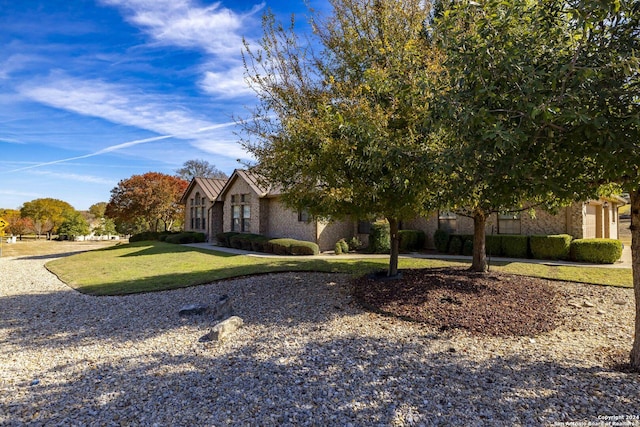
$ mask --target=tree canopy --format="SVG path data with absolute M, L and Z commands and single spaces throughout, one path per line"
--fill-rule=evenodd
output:
M 205 160 L 189 160 L 184 163 L 182 168 L 176 170 L 177 175 L 181 178 L 189 182 L 195 177 L 224 179 L 228 178 L 226 174 Z
M 313 33 L 307 41 L 296 34 L 294 20 L 286 29 L 268 13 L 263 20 L 264 35 L 258 51 L 246 46 L 245 61 L 248 77 L 260 101 L 252 118 L 243 122 L 245 134 L 244 145 L 256 158 L 256 170 L 268 182 L 282 187 L 284 202 L 295 209 L 306 209 L 313 215 L 332 218 L 350 216 L 354 219 L 386 218 L 390 223 L 392 244 L 389 275 L 397 274 L 398 221 L 413 218 L 430 206 L 430 192 L 436 179 L 429 166 L 435 153 L 434 142 L 424 120 L 433 97 L 432 74 L 439 72 L 439 57 L 424 35 L 424 24 L 430 13 L 429 3 L 419 0 L 361 2 L 349 0 L 332 0 L 333 14 L 325 18 L 315 15 L 312 21 Z
M 46 232 L 48 238 L 51 238 L 51 234 L 55 233 L 60 224 L 65 220 L 65 215 L 75 212 L 75 210 L 69 203 L 53 198 L 41 198 L 25 203 L 20 210 L 22 218 L 30 218 L 33 223 L 34 230 L 38 236 Z
M 134 224 L 142 222 L 148 231 L 159 231 L 161 225 L 164 230 L 171 230 L 175 221 L 182 221 L 184 208 L 180 203 L 180 198 L 188 186 L 188 182 L 175 176 L 154 172 L 150 172 L 140 175 L 134 175 L 126 180 L 121 180 L 115 188 L 111 190 L 111 196 L 105 210 L 105 215 L 120 224 Z

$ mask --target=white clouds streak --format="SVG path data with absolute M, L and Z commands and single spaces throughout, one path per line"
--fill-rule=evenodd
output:
M 126 19 L 133 24 L 141 28 L 149 34 L 159 43 L 178 46 L 202 49 L 214 55 L 230 55 L 239 54 L 242 44 L 242 38 L 239 33 L 243 28 L 243 22 L 246 17 L 256 13 L 264 7 L 264 3 L 255 7 L 246 15 L 242 15 L 224 7 L 218 2 L 206 7 L 200 7 L 189 0 L 103 0 L 105 4 L 118 7 L 128 12 Z
M 200 83 L 202 89 L 209 94 L 226 98 L 247 96 L 252 94 L 244 81 L 241 60 L 241 52 L 243 48 L 243 33 L 249 27 L 248 22 L 253 21 L 253 16 L 266 7 L 264 2 L 257 5 L 244 15 L 221 6 L 220 1 L 205 7 L 200 7 L 191 0 L 102 0 L 105 4 L 117 7 L 123 11 L 126 20 L 140 28 L 150 36 L 154 43 L 198 50 L 205 52 L 214 60 L 208 61 L 207 67 L 214 66 L 215 70 L 207 69 Z
M 217 124 L 206 120 L 195 118 L 185 108 L 175 108 L 175 99 L 172 104 L 165 95 L 149 95 L 133 92 L 130 88 L 94 80 L 85 80 L 66 77 L 55 78 L 33 85 L 24 85 L 19 88 L 21 94 L 37 102 L 83 115 L 101 118 L 111 122 L 130 126 L 177 138 L 192 140 L 216 137 L 215 131 L 236 125 L 234 122 Z

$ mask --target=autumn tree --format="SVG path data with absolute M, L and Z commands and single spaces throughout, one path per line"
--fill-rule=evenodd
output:
M 182 220 L 184 207 L 180 203 L 180 199 L 189 182 L 175 176 L 154 172 L 149 172 L 142 175 L 134 175 L 126 180 L 121 180 L 111 192 L 111 197 L 105 209 L 105 215 L 117 222 L 128 224 L 143 222 L 147 230 L 154 231 L 159 231 L 161 227 L 165 230 L 171 230 L 174 222 Z
M 64 219 L 58 229 L 58 235 L 65 236 L 70 240 L 75 240 L 76 237 L 89 235 L 90 231 L 90 228 L 88 223 L 84 216 L 79 211 L 74 211 L 72 212 L 68 212 L 64 215 Z
M 4 231 L 9 234 L 18 236 L 21 241 L 22 239 L 22 235 L 33 232 L 33 221 L 29 218 L 23 218 L 19 210 L 9 209 L 0 209 L 0 218 L 4 219 L 8 224 Z
M 285 204 L 296 209 L 307 209 L 312 215 L 331 218 L 350 217 L 354 219 L 386 218 L 390 226 L 392 244 L 388 275 L 397 275 L 398 249 L 398 230 L 400 221 L 413 218 L 430 206 L 435 179 L 429 167 L 435 148 L 425 121 L 433 95 L 431 76 L 439 71 L 438 55 L 424 36 L 424 24 L 430 13 L 429 3 L 421 0 L 379 0 L 368 2 L 352 0 L 332 0 L 333 14 L 325 18 L 315 15 L 311 22 L 313 33 L 308 40 L 296 34 L 294 19 L 286 29 L 268 13 L 263 20 L 264 35 L 258 51 L 247 45 L 245 56 L 246 72 L 260 102 L 252 118 L 242 122 L 245 133 L 244 146 L 255 156 L 257 172 L 269 183 L 281 187 Z
M 184 163 L 182 168 L 176 170 L 177 175 L 181 178 L 189 182 L 195 177 L 210 178 L 224 179 L 228 178 L 226 174 L 220 170 L 214 165 L 205 160 L 189 160 Z
M 97 236 L 105 236 L 118 234 L 113 219 L 109 218 L 105 215 L 107 204 L 106 202 L 100 202 L 90 206 L 88 211 L 90 215 L 93 219 L 94 223 L 93 227 L 91 231 Z
M 60 225 L 65 219 L 65 215 L 76 211 L 69 203 L 53 198 L 41 198 L 25 203 L 20 210 L 22 217 L 32 219 L 34 230 L 39 238 L 41 234 L 46 233 L 48 239 L 51 239 L 51 235 L 55 233 Z

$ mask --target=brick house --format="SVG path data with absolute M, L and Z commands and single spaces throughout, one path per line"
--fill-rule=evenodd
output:
M 246 170 L 235 170 L 218 195 L 217 202 L 223 206 L 222 227 L 224 231 L 233 231 L 260 234 L 271 237 L 283 237 L 314 242 L 318 244 L 321 251 L 334 249 L 335 242 L 341 238 L 349 238 L 354 235 L 356 224 L 352 221 L 323 221 L 312 218 L 304 211 L 294 211 L 284 206 L 280 199 L 280 190 L 274 187 L 266 188 L 262 186 L 254 173 Z
M 181 199 L 180 203 L 185 205 L 184 231 L 188 231 L 203 232 L 207 237 L 207 241 L 212 241 L 212 239 L 217 233 L 222 232 L 222 204 L 217 201 L 219 195 L 227 180 L 225 179 L 217 179 L 196 177 L 190 182 Z
M 260 234 L 271 237 L 286 237 L 318 243 L 321 251 L 333 250 L 336 240 L 358 236 L 365 244 L 368 240 L 366 223 L 348 220 L 338 221 L 323 221 L 312 218 L 304 211 L 297 212 L 285 207 L 280 199 L 281 193 L 277 187 L 265 188 L 253 172 L 245 170 L 235 170 L 229 179 L 193 178 L 181 199 L 181 203 L 185 204 L 185 231 L 196 231 L 205 233 L 207 241 L 214 242 L 217 233 L 231 231 Z M 540 209 L 536 210 L 534 218 L 529 212 L 506 215 L 493 214 L 487 221 L 486 234 L 569 234 L 576 238 L 586 238 L 599 237 L 617 239 L 619 235 L 618 207 L 627 203 L 623 198 L 610 197 L 573 204 L 560 210 L 554 215 Z M 458 234 L 473 234 L 473 219 L 446 212 L 437 212 L 429 216 L 402 222 L 401 228 L 423 230 L 426 235 L 426 247 L 433 248 L 433 235 L 439 227 Z
M 618 196 L 576 203 L 560 209 L 555 215 L 540 209 L 535 210 L 535 217 L 526 211 L 516 214 L 508 214 L 504 215 L 494 214 L 487 219 L 485 230 L 487 234 L 519 234 L 524 235 L 547 234 L 568 234 L 576 238 L 604 238 L 619 239 L 619 225 L 618 208 L 627 202 Z M 473 219 L 441 211 L 427 217 L 403 222 L 403 229 L 419 229 L 425 232 L 427 239 L 427 247 L 433 247 L 433 233 L 440 228 L 456 234 L 473 234 Z

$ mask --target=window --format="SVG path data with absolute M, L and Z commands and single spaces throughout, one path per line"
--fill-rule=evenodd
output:
M 231 230 L 239 232 L 250 232 L 251 228 L 251 207 L 249 203 L 250 199 L 249 194 L 244 194 L 240 195 L 231 195 L 231 216 L 232 214 Z
M 370 234 L 371 227 L 372 223 L 368 221 L 358 221 L 358 234 Z
M 498 234 L 521 234 L 521 220 L 520 213 L 508 213 L 504 214 L 498 214 Z
M 455 213 L 448 211 L 440 211 L 438 215 L 438 229 L 443 230 L 449 233 L 456 233 L 457 229 L 457 216 Z
M 303 209 L 298 211 L 298 221 L 301 222 L 309 222 L 310 218 L 309 214 L 307 209 Z
M 201 216 L 202 220 L 201 223 L 202 229 L 205 230 L 206 228 L 206 209 L 203 203 L 203 205 L 201 208 Z

